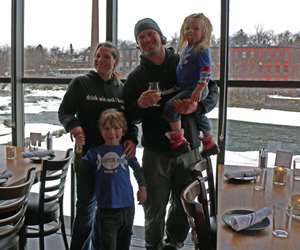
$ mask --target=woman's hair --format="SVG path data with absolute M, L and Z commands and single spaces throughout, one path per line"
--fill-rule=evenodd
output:
M 116 109 L 110 108 L 112 109 L 108 109 L 102 112 L 98 121 L 98 125 L 100 129 L 105 126 L 108 125 L 112 127 L 118 128 L 122 128 L 123 130 L 123 134 L 125 134 L 127 130 L 127 123 L 124 114 Z
M 195 13 L 185 17 L 185 18 L 182 25 L 180 30 L 180 34 L 178 46 L 178 52 L 180 52 L 182 50 L 186 43 L 186 40 L 184 36 L 184 30 L 187 22 L 191 19 L 198 19 L 198 20 L 201 25 L 202 29 L 202 33 L 203 37 L 201 41 L 196 45 L 195 50 L 199 51 L 205 48 L 209 48 L 210 47 L 210 43 L 212 31 L 212 25 L 209 19 L 202 13 Z
M 117 47 L 112 43 L 108 41 L 100 43 L 99 43 L 96 48 L 94 52 L 94 60 L 96 59 L 97 53 L 99 49 L 103 47 L 108 48 L 111 50 L 111 53 L 113 57 L 116 61 L 116 66 L 118 65 L 120 58 L 120 53 Z M 115 66 L 113 73 L 113 77 L 118 78 L 118 71 L 117 73 L 116 68 Z

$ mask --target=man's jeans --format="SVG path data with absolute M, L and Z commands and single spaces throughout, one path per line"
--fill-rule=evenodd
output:
M 87 250 L 94 249 L 95 239 L 91 240 L 94 236 L 93 228 L 96 208 L 94 177 L 92 173 L 89 169 L 83 167 L 80 163 L 81 156 L 76 154 L 74 163 L 76 176 L 76 189 L 77 195 L 76 210 L 76 214 L 73 226 L 73 229 L 71 241 L 71 250 Z
M 145 219 L 145 233 L 146 249 L 156 250 L 161 249 L 162 245 L 167 245 L 179 248 L 183 246 L 183 243 L 187 236 L 189 229 L 188 221 L 180 200 L 180 194 L 186 185 L 193 181 L 193 178 L 189 169 L 187 168 L 194 162 L 200 160 L 201 157 L 199 152 L 195 150 L 179 156 L 180 157 L 169 157 L 159 153 L 151 151 L 144 147 L 143 162 L 143 168 L 147 189 L 147 200 L 144 205 Z M 166 208 L 169 201 L 171 202 L 166 222 L 165 221 Z M 164 234 L 167 236 L 163 243 Z

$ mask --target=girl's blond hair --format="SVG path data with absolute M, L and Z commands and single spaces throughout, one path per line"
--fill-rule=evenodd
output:
M 104 111 L 102 113 L 98 121 L 98 125 L 100 130 L 105 126 L 108 125 L 115 128 L 122 128 L 123 130 L 123 134 L 125 134 L 127 130 L 127 123 L 124 114 L 116 109 L 111 108 Z
M 186 40 L 184 37 L 184 29 L 186 24 L 189 20 L 194 18 L 199 20 L 200 23 L 202 28 L 202 33 L 203 37 L 201 41 L 196 45 L 195 50 L 198 51 L 199 51 L 205 48 L 209 48 L 210 47 L 210 43 L 212 31 L 212 25 L 209 19 L 202 13 L 195 13 L 185 17 L 185 18 L 181 27 L 180 31 L 180 35 L 179 39 L 178 48 L 177 47 L 178 52 L 182 52 L 181 51 L 186 44 Z

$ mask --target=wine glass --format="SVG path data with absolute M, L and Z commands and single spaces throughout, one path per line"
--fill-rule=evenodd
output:
M 151 82 L 149 82 L 149 88 L 147 89 L 151 90 L 154 90 L 158 92 L 159 95 L 160 93 L 160 91 L 159 82 L 155 81 Z M 156 103 L 156 104 L 151 105 L 153 106 L 157 106 L 155 107 L 159 106 L 160 106 L 160 105 Z

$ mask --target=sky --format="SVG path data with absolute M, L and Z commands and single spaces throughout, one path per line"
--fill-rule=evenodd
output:
M 46 47 L 58 46 L 68 48 L 71 42 L 75 49 L 85 48 L 90 45 L 90 36 L 92 0 L 25 0 L 25 46 L 30 45 L 37 46 L 39 43 Z M 126 40 L 134 40 L 133 33 L 134 24 L 140 19 L 146 17 L 151 17 L 158 22 L 164 34 L 170 39 L 174 34 L 178 32 L 184 17 L 195 12 L 203 12 L 210 18 L 214 27 L 214 35 L 219 38 L 220 34 L 220 0 L 187 0 L 183 1 L 165 0 L 119 0 L 118 13 L 118 33 L 119 39 Z M 298 11 L 300 8 L 300 0 L 285 0 L 283 6 L 282 1 L 276 0 L 253 0 L 249 1 L 241 0 L 230 0 L 230 34 L 234 33 L 241 29 L 250 34 L 255 33 L 255 27 L 260 25 L 266 30 L 274 30 L 276 34 L 288 30 L 295 34 L 300 31 L 300 26 L 298 20 Z M 0 45 L 10 44 L 10 20 L 11 0 L 0 0 Z M 100 25 L 100 41 L 105 41 L 105 0 L 99 0 Z

